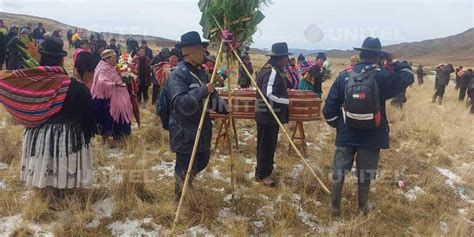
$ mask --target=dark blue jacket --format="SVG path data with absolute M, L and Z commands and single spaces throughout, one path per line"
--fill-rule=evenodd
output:
M 173 152 L 186 153 L 191 153 L 192 151 L 202 111 L 204 101 L 208 94 L 206 85 L 209 81 L 205 72 L 185 62 L 181 62 L 171 74 L 166 84 L 166 88 L 169 94 L 171 105 L 171 111 L 169 123 L 170 146 Z M 210 150 L 212 134 L 212 126 L 209 113 L 206 113 L 204 122 L 200 138 L 197 152 L 202 152 Z M 217 91 L 211 95 L 210 107 L 217 112 L 226 113 L 225 102 L 217 96 Z M 193 77 L 191 72 L 198 76 L 200 81 Z
M 376 76 L 376 81 L 379 87 L 382 119 L 380 128 L 372 130 L 357 130 L 347 127 L 344 122 L 341 108 L 344 102 L 344 97 L 345 87 L 349 73 L 345 71 L 341 73 L 335 81 L 330 90 L 323 109 L 324 116 L 329 125 L 337 129 L 336 146 L 350 146 L 371 148 L 384 149 L 389 149 L 389 127 L 386 114 L 385 105 L 385 101 L 395 97 L 414 82 L 414 76 L 411 67 L 407 64 L 396 62 L 393 66 L 395 73 L 390 72 L 386 70 L 381 70 Z M 355 66 L 353 70 L 360 73 L 365 67 L 372 65 L 363 61 Z

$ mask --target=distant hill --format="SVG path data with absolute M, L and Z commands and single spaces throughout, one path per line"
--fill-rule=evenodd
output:
M 46 31 L 51 32 L 57 29 L 61 30 L 61 34 L 65 37 L 68 30 L 71 29 L 78 29 L 83 31 L 84 35 L 88 36 L 94 33 L 99 33 L 103 35 L 105 39 L 116 38 L 118 42 L 125 42 L 127 38 L 131 36 L 139 41 L 143 40 L 147 40 L 150 44 L 154 44 L 157 46 L 162 46 L 171 47 L 175 45 L 176 41 L 164 38 L 152 36 L 134 35 L 125 35 L 113 33 L 105 32 L 95 32 L 90 30 L 75 26 L 68 25 L 57 21 L 41 17 L 32 16 L 19 14 L 14 14 L 10 13 L 0 12 L 1 17 L 0 18 L 3 19 L 6 25 L 14 24 L 20 27 L 25 26 L 29 23 L 31 23 L 34 29 L 39 22 L 41 22 L 46 30 Z
M 474 63 L 474 28 L 473 28 L 459 34 L 448 37 L 409 43 L 403 43 L 384 47 L 384 49 L 393 52 L 397 58 L 401 58 L 410 60 L 419 63 L 435 64 L 443 62 L 457 64 L 467 64 L 473 67 Z M 329 57 L 334 57 L 339 58 L 344 57 L 348 58 L 353 54 L 357 53 L 356 51 L 346 50 L 348 51 L 336 50 L 331 50 L 327 52 Z

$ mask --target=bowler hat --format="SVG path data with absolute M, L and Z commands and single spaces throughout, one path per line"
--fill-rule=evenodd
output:
M 382 50 L 382 46 L 380 41 L 378 38 L 368 37 L 363 41 L 362 47 L 358 48 L 354 48 L 354 50 L 361 51 L 366 51 L 378 53 L 383 54 L 389 54 L 389 52 L 385 51 Z
M 198 32 L 194 31 L 190 31 L 192 32 L 185 33 L 185 34 L 181 36 L 181 41 L 177 44 L 176 45 L 177 48 L 181 48 L 199 45 L 203 45 L 201 46 L 206 47 L 210 44 L 207 42 L 202 42 L 201 38 Z
M 39 49 L 39 53 L 46 55 L 57 57 L 63 57 L 67 56 L 67 52 L 63 50 L 63 47 L 64 43 L 62 39 L 51 37 L 50 38 L 46 38 L 43 44 L 43 47 L 40 51 Z
M 267 56 L 274 57 L 281 56 L 285 56 L 292 55 L 292 53 L 289 53 L 288 48 L 288 46 L 286 42 L 279 42 L 281 43 L 276 43 L 272 45 L 272 48 L 271 53 L 268 53 Z

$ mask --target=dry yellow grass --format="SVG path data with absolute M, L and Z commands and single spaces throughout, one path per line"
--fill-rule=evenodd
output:
M 277 188 L 266 188 L 255 184 L 253 177 L 256 150 L 255 141 L 255 124 L 251 121 L 238 121 L 237 125 L 241 141 L 240 148 L 234 150 L 236 161 L 236 183 L 235 198 L 231 199 L 230 176 L 230 160 L 224 147 L 219 147 L 219 152 L 214 151 L 209 167 L 197 179 L 195 184 L 204 188 L 203 192 L 195 192 L 188 195 L 177 233 L 189 236 L 193 233 L 237 236 L 258 235 L 286 236 L 290 235 L 391 236 L 472 236 L 474 216 L 472 201 L 474 186 L 474 168 L 472 158 L 474 154 L 474 116 L 469 115 L 466 105 L 457 101 L 455 88 L 448 86 L 444 105 L 430 104 L 433 83 L 429 80 L 422 86 L 415 85 L 408 90 L 408 102 L 402 110 L 387 105 L 391 129 L 391 149 L 382 152 L 379 177 L 372 187 L 371 197 L 376 209 L 366 217 L 357 214 L 357 191 L 354 177 L 348 177 L 344 190 L 343 213 L 341 219 L 332 219 L 329 210 L 329 196 L 324 193 L 294 154 L 288 155 L 288 144 L 282 135 L 277 152 L 274 177 L 278 180 Z M 61 203 L 62 211 L 51 211 L 40 196 L 30 192 L 19 181 L 20 152 L 22 135 L 22 127 L 14 125 L 6 112 L 0 110 L 0 124 L 4 121 L 6 126 L 0 126 L 0 162 L 8 164 L 8 169 L 0 171 L 0 181 L 6 185 L 6 189 L 0 189 L 0 228 L 3 218 L 21 215 L 21 222 L 11 231 L 16 236 L 38 235 L 35 225 L 58 236 L 87 235 L 101 236 L 127 234 L 169 235 L 176 208 L 173 193 L 174 185 L 173 168 L 174 154 L 169 152 L 167 133 L 162 130 L 152 105 L 142 108 L 142 129 L 134 127 L 131 138 L 114 149 L 97 137 L 93 143 L 95 186 L 89 190 L 70 193 Z M 305 123 L 309 145 L 308 160 L 322 175 L 328 186 L 334 147 L 335 131 L 322 122 Z M 447 179 L 436 168 L 449 169 L 463 180 L 455 180 L 452 187 L 446 184 Z M 253 60 L 256 68 L 264 63 L 265 57 L 253 54 Z M 335 72 L 340 71 L 347 62 L 335 60 L 333 64 Z M 416 187 L 422 189 L 411 202 L 406 198 Z M 403 179 L 408 185 L 402 190 L 391 183 Z M 116 229 L 119 225 L 131 227 L 136 232 L 121 232 Z M 332 80 L 324 84 L 324 91 L 328 92 Z M 71 63 L 67 60 L 66 67 L 71 70 Z M 469 200 L 461 199 L 460 192 Z

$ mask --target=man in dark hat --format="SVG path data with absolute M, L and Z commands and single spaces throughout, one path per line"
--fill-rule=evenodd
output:
M 414 75 L 410 65 L 401 62 L 388 60 L 394 72 L 386 71 L 381 63 L 388 57 L 388 53 L 382 50 L 380 39 L 369 37 L 364 42 L 361 48 L 354 48 L 360 52 L 361 62 L 355 65 L 352 72 L 344 71 L 337 77 L 329 92 L 323 111 L 324 116 L 328 124 L 337 129 L 336 146 L 333 163 L 332 187 L 331 196 L 331 208 L 333 216 L 340 216 L 340 206 L 345 175 L 350 172 L 355 159 L 358 179 L 358 205 L 360 213 L 367 214 L 371 208 L 368 202 L 371 179 L 375 180 L 380 154 L 380 149 L 389 149 L 389 129 L 385 106 L 386 100 L 395 97 L 414 82 Z
M 225 102 L 219 98 L 213 84 L 209 82 L 207 75 L 200 67 L 205 58 L 207 42 L 202 42 L 199 33 L 195 32 L 189 32 L 181 36 L 181 41 L 178 45 L 181 49 L 184 56 L 184 61 L 180 62 L 170 76 L 164 87 L 162 93 L 166 93 L 170 103 L 169 132 L 171 150 L 176 153 L 175 178 L 176 176 L 175 194 L 176 200 L 180 199 L 182 187 L 188 168 L 200 119 L 203 109 L 203 103 L 207 96 L 211 95 L 211 108 L 217 112 L 226 113 Z M 192 170 L 190 184 L 198 173 L 205 169 L 209 161 L 212 132 L 212 126 L 209 113 L 206 113 L 198 146 L 195 161 Z
M 289 102 L 287 88 L 287 80 L 284 71 L 284 67 L 289 63 L 289 55 L 287 43 L 275 43 L 272 47 L 272 52 L 266 55 L 271 57 L 257 74 L 257 85 L 264 94 L 266 99 L 270 104 L 281 123 L 288 123 L 289 119 Z M 257 135 L 257 164 L 255 173 L 256 181 L 266 186 L 274 186 L 275 182 L 271 177 L 274 161 L 274 156 L 278 141 L 279 125 L 258 93 L 257 92 L 256 109 Z

